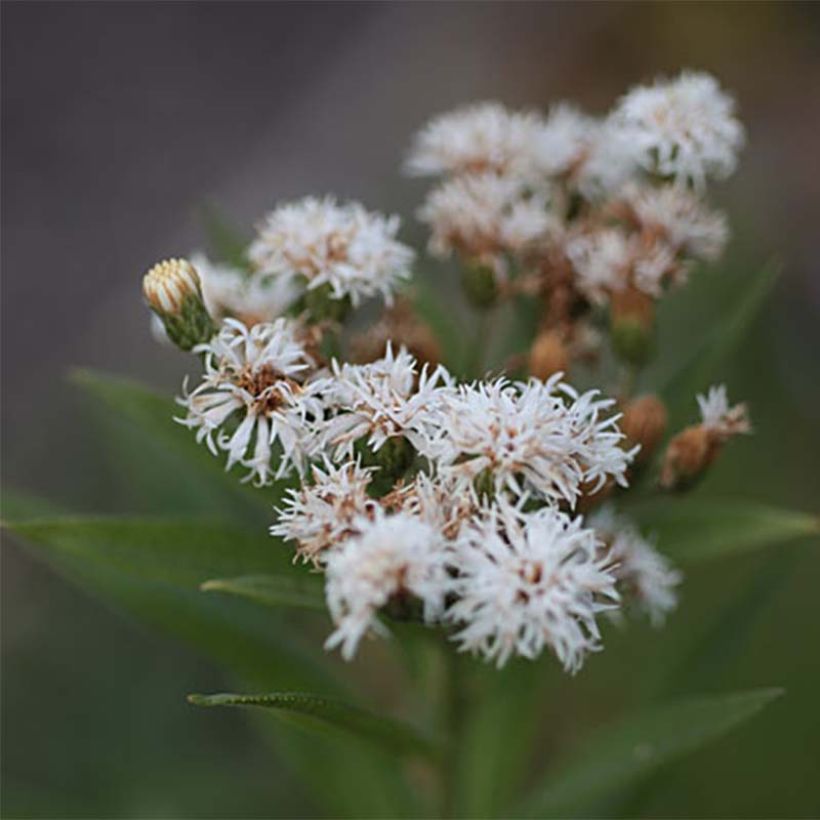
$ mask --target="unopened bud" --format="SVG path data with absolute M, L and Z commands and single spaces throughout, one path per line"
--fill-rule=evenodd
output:
M 531 376 L 544 381 L 557 372 L 567 373 L 569 365 L 569 352 L 564 339 L 564 335 L 561 331 L 553 329 L 542 331 L 533 342 L 529 355 L 529 371 Z
M 475 260 L 466 263 L 463 267 L 462 274 L 462 286 L 467 297 L 474 306 L 484 309 L 488 308 L 495 304 L 498 296 L 498 285 L 495 269 L 482 260 Z
M 654 344 L 654 303 L 651 297 L 635 288 L 630 287 L 611 294 L 610 318 L 613 346 L 616 353 L 621 359 L 633 365 L 639 366 L 645 364 L 652 355 Z
M 199 343 L 207 342 L 218 330 L 204 304 L 199 276 L 195 268 L 186 259 L 169 259 L 161 262 L 150 269 L 143 278 L 143 292 L 149 306 L 160 319 L 170 340 L 183 350 L 189 350 Z
M 351 309 L 351 302 L 349 296 L 338 298 L 334 297 L 332 288 L 329 284 L 325 284 L 320 287 L 309 289 L 304 293 L 304 308 L 308 313 L 310 321 L 317 322 L 330 321 L 340 323 L 346 319 Z
M 719 452 L 721 445 L 704 425 L 695 425 L 685 429 L 671 440 L 666 451 L 661 471 L 660 484 L 665 489 L 685 489 L 693 485 L 705 472 Z
M 632 449 L 636 444 L 641 446 L 635 458 L 636 463 L 644 463 L 650 458 L 660 443 L 666 431 L 668 416 L 665 405 L 656 395 L 645 395 L 630 401 L 626 405 L 619 423 L 619 427 L 625 436 L 625 449 Z

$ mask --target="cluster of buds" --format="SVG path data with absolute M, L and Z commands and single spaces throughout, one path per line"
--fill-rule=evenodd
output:
M 701 202 L 705 179 L 729 174 L 743 137 L 728 97 L 705 75 L 683 74 L 679 79 L 633 90 L 601 121 L 559 105 L 546 118 L 486 103 L 437 118 L 419 134 L 407 165 L 411 172 L 443 176 L 419 213 L 432 229 L 431 252 L 459 255 L 468 299 L 483 310 L 514 294 L 532 297 L 541 308 L 540 328 L 526 356 L 528 376 L 459 381 L 443 363 L 448 355 L 399 289 L 408 281 L 414 253 L 396 238 L 399 221 L 325 196 L 282 205 L 264 218 L 239 270 L 200 258 L 162 262 L 145 275 L 144 295 L 173 343 L 200 356 L 203 373 L 191 390 L 184 384 L 179 421 L 230 468 L 239 467 L 261 488 L 283 478 L 291 481 L 270 533 L 294 546 L 296 556 L 324 575 L 328 611 L 335 627 L 326 644 L 352 659 L 364 637 L 386 633 L 390 618 L 415 618 L 442 629 L 459 647 L 502 665 L 514 655 L 533 658 L 548 649 L 572 673 L 603 644 L 598 618 L 631 605 L 658 625 L 675 606 L 681 575 L 633 523 L 600 501 L 617 500 L 660 451 L 669 421 L 662 399 L 621 389 L 617 400 L 575 390 L 562 376 L 575 362 L 595 360 L 608 312 L 613 348 L 634 369 L 649 357 L 655 300 L 670 286 L 681 282 L 692 260 L 715 258 L 725 241 L 725 222 Z M 684 489 L 702 476 L 730 436 L 750 431 L 744 406 L 729 407 L 724 387 L 698 398 L 703 421 L 671 438 L 663 455 L 659 482 L 666 489 Z M 385 313 L 365 334 L 351 335 L 351 312 L 373 296 L 385 302 Z

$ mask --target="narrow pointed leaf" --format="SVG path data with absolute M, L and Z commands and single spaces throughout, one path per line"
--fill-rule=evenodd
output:
M 202 706 L 223 706 L 256 707 L 271 709 L 281 717 L 295 718 L 297 722 L 316 728 L 333 728 L 365 739 L 392 753 L 403 755 L 418 755 L 430 757 L 435 755 L 435 746 L 432 741 L 419 733 L 411 726 L 389 718 L 381 717 L 353 705 L 327 697 L 301 692 L 275 692 L 267 694 L 244 695 L 238 694 L 190 695 L 188 699 L 192 704 Z
M 315 577 L 309 575 L 305 569 L 305 578 L 288 577 L 269 575 L 256 575 L 210 580 L 203 583 L 200 588 L 205 592 L 216 592 L 239 596 L 267 606 L 301 608 L 324 611 L 325 604 L 320 585 Z
M 820 515 L 778 508 L 752 501 L 679 499 L 674 498 L 636 506 L 629 511 L 644 531 L 655 535 L 660 549 L 681 563 L 693 563 L 756 550 L 800 537 L 820 535 Z
M 731 694 L 687 699 L 661 706 L 619 721 L 582 740 L 576 753 L 561 764 L 525 805 L 521 814 L 532 817 L 571 815 L 580 811 L 592 801 L 623 788 L 668 762 L 715 740 L 754 715 L 783 692 L 779 689 L 761 689 Z
M 753 324 L 771 291 L 780 271 L 779 263 L 771 262 L 759 271 L 722 321 L 717 324 L 691 359 L 676 373 L 670 378 L 661 393 L 670 410 L 670 429 L 676 429 L 696 415 L 695 395 L 704 391 L 715 381 L 721 381 L 721 369 L 742 344 L 745 336 Z

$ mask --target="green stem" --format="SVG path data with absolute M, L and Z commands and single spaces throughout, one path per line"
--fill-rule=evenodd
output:
M 467 702 L 463 672 L 463 660 L 452 644 L 445 642 L 443 648 L 442 690 L 441 699 L 441 722 L 444 745 L 440 766 L 440 776 L 441 788 L 439 817 L 450 818 L 456 817 L 458 778 L 458 768 L 462 757 L 461 750 L 462 739 Z
M 479 378 L 484 375 L 487 365 L 487 356 L 490 349 L 495 323 L 496 307 L 492 306 L 487 308 L 479 309 L 476 330 L 476 336 L 468 360 L 468 376 Z

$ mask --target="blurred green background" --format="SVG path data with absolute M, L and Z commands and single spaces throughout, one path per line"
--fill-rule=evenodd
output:
M 601 113 L 631 84 L 686 67 L 710 70 L 737 96 L 750 139 L 737 176 L 714 193 L 735 228 L 724 272 L 701 275 L 665 305 L 661 352 L 670 360 L 683 358 L 745 289 L 749 275 L 773 255 L 784 261 L 784 273 L 748 340 L 724 374 L 732 397 L 748 399 L 757 434 L 733 446 L 698 492 L 750 497 L 816 512 L 820 447 L 820 266 L 816 247 L 820 177 L 815 168 L 820 118 L 820 6 L 815 4 L 309 3 L 5 3 L 2 8 L 3 162 L 3 486 L 46 497 L 68 510 L 151 512 L 143 498 L 133 495 L 118 455 L 103 445 L 90 402 L 64 379 L 70 366 L 88 365 L 141 379 L 172 395 L 190 362 L 152 342 L 138 290 L 140 273 L 159 257 L 186 253 L 203 242 L 201 207 L 211 201 L 246 226 L 279 199 L 330 191 L 406 217 L 404 235 L 421 243 L 423 234 L 410 218 L 424 187 L 399 175 L 399 164 L 411 133 L 431 115 L 465 101 L 494 98 L 514 106 L 543 106 L 564 98 Z M 9 538 L 2 551 L 2 813 L 4 817 L 247 817 L 311 815 L 312 805 L 241 712 L 196 711 L 184 702 L 186 692 L 224 689 L 228 681 L 191 651 L 110 611 L 49 571 Z M 646 817 L 811 817 L 820 815 L 819 612 L 820 550 L 806 540 L 751 556 L 706 565 L 687 577 L 681 608 L 664 630 L 609 631 L 606 650 L 573 679 L 557 676 L 544 694 L 544 719 L 560 739 L 573 737 L 573 704 L 600 704 L 586 724 L 637 702 L 651 682 L 670 694 L 784 685 L 787 695 L 750 723 L 697 755 L 667 767 L 620 803 L 619 812 Z M 711 634 L 710 653 L 678 675 L 677 659 Z

